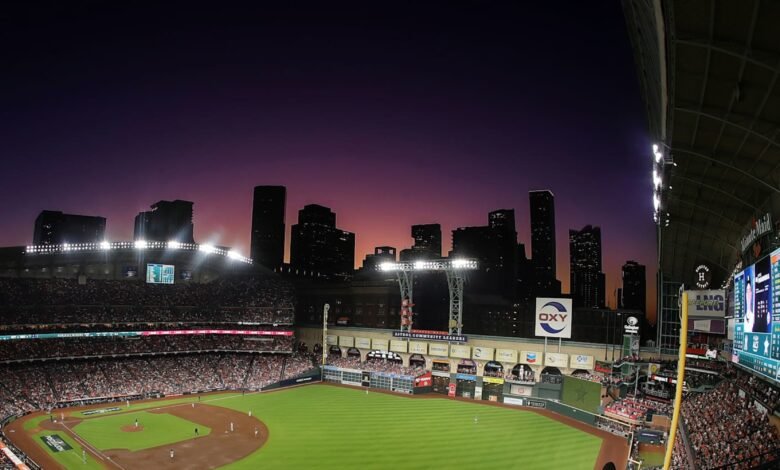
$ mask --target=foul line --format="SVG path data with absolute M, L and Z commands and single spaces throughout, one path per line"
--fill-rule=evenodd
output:
M 114 461 L 109 457 L 104 454 L 96 448 L 87 442 L 82 438 L 71 428 L 63 421 L 61 423 L 65 429 L 67 429 L 74 439 L 78 442 L 84 447 L 94 454 L 99 458 L 104 461 L 108 460 L 110 462 L 114 465 L 122 470 L 126 470 L 123 466 L 118 463 Z

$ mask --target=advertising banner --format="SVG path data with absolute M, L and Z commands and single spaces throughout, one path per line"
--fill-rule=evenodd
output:
M 434 356 L 445 357 L 449 357 L 449 349 L 447 344 L 439 343 L 429 343 L 429 355 Z
M 407 352 L 407 342 L 402 340 L 390 340 L 390 350 L 396 352 Z
M 452 357 L 459 358 L 470 359 L 470 347 L 462 345 L 450 345 L 450 356 Z
M 536 298 L 535 321 L 535 335 L 542 337 L 565 338 L 571 338 L 572 310 L 572 299 L 552 298 Z
M 432 372 L 428 372 L 424 374 L 415 378 L 415 382 L 414 386 L 415 388 L 426 387 L 432 387 Z
M 423 355 L 428 354 L 428 344 L 425 342 L 413 341 L 409 341 L 409 348 L 408 352 L 411 353 L 421 354 Z
M 340 346 L 353 347 L 354 345 L 354 337 L 340 336 L 339 337 L 339 344 Z
M 483 383 L 499 384 L 503 384 L 504 383 L 504 379 L 503 378 L 489 377 L 483 377 Z
M 519 399 L 510 397 L 504 397 L 503 402 L 503 403 L 511 405 L 520 406 L 524 406 L 524 402 L 523 399 Z
M 545 366 L 562 367 L 564 368 L 568 366 L 568 355 L 560 353 L 545 353 Z
M 690 317 L 698 318 L 701 317 L 718 318 L 723 319 L 726 313 L 726 308 L 725 301 L 726 295 L 725 290 L 693 290 L 688 292 L 688 313 Z
M 594 356 L 572 354 L 570 357 L 570 368 L 575 369 L 581 369 L 592 370 L 594 367 Z
M 525 396 L 529 397 L 532 396 L 533 390 L 533 386 L 525 386 L 521 385 L 511 384 L 510 389 L 510 393 L 514 395 Z
M 530 399 L 526 399 L 525 401 L 527 406 L 537 408 L 542 408 L 542 409 L 546 408 L 546 402 L 541 400 Z
M 457 374 L 456 375 L 456 380 L 476 381 L 476 377 L 475 375 L 459 373 Z
M 464 335 L 451 335 L 444 332 L 426 332 L 426 330 L 420 330 L 411 332 L 401 331 L 393 331 L 393 337 L 403 338 L 429 340 L 453 342 L 458 342 L 463 343 L 467 342 L 467 337 Z
M 56 453 L 59 452 L 70 450 L 73 448 L 66 442 L 57 434 L 53 434 L 51 435 L 41 436 L 40 439 L 48 446 L 51 451 Z
M 629 315 L 624 318 L 624 334 L 640 334 L 640 321 L 637 316 Z
M 451 397 L 455 397 L 456 395 L 456 387 L 457 387 L 455 383 L 450 383 L 448 386 L 448 396 Z
M 472 359 L 477 359 L 482 360 L 489 361 L 493 360 L 494 352 L 494 348 L 480 347 L 473 347 L 472 354 Z
M 378 339 L 374 338 L 371 342 L 372 346 L 372 349 L 375 350 L 387 352 L 388 350 L 388 340 L 382 339 Z
M 534 351 L 521 351 L 520 361 L 519 362 L 523 364 L 538 365 L 542 365 L 542 352 Z
M 612 364 L 611 362 L 603 361 L 595 361 L 595 371 L 598 372 L 609 374 L 612 372 Z
M 508 349 L 496 349 L 496 360 L 502 362 L 513 364 L 517 363 L 517 358 L 518 354 L 516 350 Z
M 326 341 L 327 345 L 338 345 L 338 336 L 336 335 L 327 335 L 326 337 Z
M 355 347 L 365 349 L 370 349 L 371 347 L 371 342 L 369 338 L 362 338 L 358 337 L 356 338 L 355 339 Z

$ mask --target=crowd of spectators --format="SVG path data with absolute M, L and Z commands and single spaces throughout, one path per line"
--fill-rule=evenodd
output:
M 297 376 L 314 366 L 311 355 L 270 355 L 219 352 L 215 353 L 185 354 L 120 358 L 106 358 L 94 360 L 43 361 L 20 363 L 11 363 L 0 365 L 0 418 L 36 410 L 49 410 L 59 405 L 112 397 L 125 397 L 146 396 L 157 393 L 170 394 L 221 389 L 241 389 L 256 390 L 283 379 Z
M 227 277 L 207 283 L 183 283 L 171 285 L 148 284 L 140 281 L 88 280 L 83 285 L 74 279 L 0 279 L 0 324 L 4 330 L 17 329 L 19 325 L 134 323 L 228 322 L 266 324 L 289 324 L 293 322 L 293 290 L 290 284 L 274 276 L 245 278 Z
M 767 382 L 760 379 L 754 375 L 740 369 L 728 362 L 727 367 L 723 375 L 736 383 L 746 392 L 761 402 L 770 412 L 776 409 L 780 406 L 780 390 Z
M 613 402 L 607 405 L 603 411 L 635 421 L 644 421 L 649 413 L 671 416 L 672 408 L 671 404 L 662 403 L 657 401 L 630 397 L 625 398 L 625 399 Z
M 163 335 L 158 336 L 109 337 L 23 340 L 4 341 L 0 342 L 0 362 L 8 361 L 47 358 L 129 355 L 146 354 L 160 352 L 220 351 L 276 352 L 291 352 L 293 348 L 293 336 L 253 336 L 231 335 Z
M 634 426 L 628 424 L 622 423 L 600 416 L 596 416 L 595 421 L 596 426 L 600 429 L 605 430 L 611 433 L 619 436 L 628 438 Z
M 328 360 L 328 364 L 337 367 L 364 371 L 379 372 L 398 375 L 412 376 L 416 377 L 426 372 L 423 367 L 408 367 L 404 366 L 400 363 L 394 361 L 377 359 L 361 362 L 359 358 L 349 357 L 348 358 L 329 356 Z
M 757 409 L 749 395 L 739 389 L 735 381 L 725 379 L 712 392 L 693 394 L 683 402 L 682 413 L 695 459 L 697 468 L 704 469 L 724 467 L 733 468 L 751 468 L 768 463 L 779 464 L 776 460 L 780 446 L 777 430 L 768 420 L 766 414 Z
M 523 369 L 519 368 L 512 371 L 506 375 L 505 379 L 526 382 L 535 382 L 535 374 L 533 370 L 529 368 Z

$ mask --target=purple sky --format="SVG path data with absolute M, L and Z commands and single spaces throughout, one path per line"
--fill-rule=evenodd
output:
M 29 244 L 36 215 L 44 209 L 106 216 L 110 239 L 131 239 L 133 216 L 159 199 L 185 199 L 195 201 L 195 240 L 233 246 L 248 254 L 252 186 L 278 183 L 288 187 L 287 226 L 293 224 L 302 205 L 317 202 L 335 210 L 339 227 L 356 233 L 356 264 L 377 245 L 410 246 L 410 224 L 441 223 L 447 251 L 453 227 L 485 224 L 488 210 L 515 208 L 520 242 L 529 243 L 528 190 L 546 188 L 556 193 L 559 278 L 568 292 L 568 229 L 591 224 L 602 227 L 604 266 L 612 305 L 622 263 L 631 258 L 648 265 L 648 307 L 654 312 L 654 228 L 652 222 L 649 146 L 631 51 L 618 2 L 577 2 L 567 6 L 501 2 L 390 2 L 383 4 L 285 3 L 285 7 L 200 7 L 189 2 L 169 5 L 52 7 L 7 11 L 8 24 L 0 24 L 0 47 L 9 64 L 0 78 L 0 149 L 4 170 L 0 179 L 0 246 Z

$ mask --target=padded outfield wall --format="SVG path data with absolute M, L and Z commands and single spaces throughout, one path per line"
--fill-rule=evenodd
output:
M 601 402 L 602 384 L 569 376 L 563 376 L 562 401 L 570 406 L 596 414 L 600 413 Z

